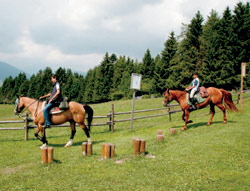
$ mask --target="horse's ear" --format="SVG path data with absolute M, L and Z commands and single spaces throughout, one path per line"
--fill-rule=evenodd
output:
M 169 95 L 169 88 L 167 88 L 167 92 Z

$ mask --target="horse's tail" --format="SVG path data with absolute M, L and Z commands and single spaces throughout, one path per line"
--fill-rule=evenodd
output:
M 90 132 L 91 125 L 93 118 L 93 113 L 94 113 L 92 108 L 89 106 L 85 104 L 84 106 L 83 104 L 83 106 L 85 110 L 88 115 L 87 122 L 88 120 L 88 129 Z
M 232 111 L 239 112 L 239 111 L 236 106 L 235 106 L 233 102 L 231 93 L 223 89 L 221 89 L 219 90 L 223 93 L 224 99 L 224 104 L 227 110 L 228 109 L 230 111 Z

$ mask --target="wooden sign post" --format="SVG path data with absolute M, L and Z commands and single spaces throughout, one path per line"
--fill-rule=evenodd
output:
M 241 66 L 241 90 L 240 99 L 241 113 L 242 111 L 243 97 L 243 88 L 244 90 L 243 86 L 244 82 L 243 84 L 244 80 L 245 75 L 246 77 L 246 63 L 243 62 Z
M 140 74 L 132 73 L 131 78 L 131 82 L 130 89 L 133 89 L 133 97 L 132 104 L 131 119 L 131 131 L 133 130 L 133 126 L 134 110 L 135 94 L 136 90 L 140 90 L 141 82 L 142 75 Z

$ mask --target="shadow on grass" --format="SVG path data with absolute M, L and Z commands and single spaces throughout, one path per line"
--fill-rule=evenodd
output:
M 192 123 L 192 124 L 190 123 L 188 124 L 187 129 L 196 128 L 204 126 L 208 126 L 207 123 L 208 122 L 200 122 L 198 123 Z M 224 125 L 223 121 L 215 121 L 209 126 L 213 126 L 213 124 L 220 124 Z M 183 125 L 174 126 L 171 128 L 183 128 L 184 126 L 184 122 Z M 235 121 L 227 121 L 227 125 L 229 123 L 238 123 Z
M 63 147 L 65 147 L 63 146 L 67 143 L 63 144 L 52 144 L 48 143 L 48 146 L 51 146 L 56 148 Z M 93 145 L 105 142 L 105 140 L 101 140 L 97 141 L 92 141 L 92 145 Z M 73 145 L 71 147 L 77 146 L 81 146 L 82 144 L 82 142 L 78 141 L 80 142 L 73 142 Z

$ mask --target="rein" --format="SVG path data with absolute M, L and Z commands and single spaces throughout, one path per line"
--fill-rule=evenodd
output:
M 26 109 L 24 109 L 19 113 L 18 114 L 19 118 L 21 116 L 19 114 L 22 113 L 27 109 L 29 108 L 27 107 L 29 107 L 35 103 L 36 102 L 38 102 L 37 105 L 35 112 L 35 118 L 37 116 L 37 112 L 39 104 L 39 100 L 36 100 L 30 104 L 26 107 L 24 108 Z

